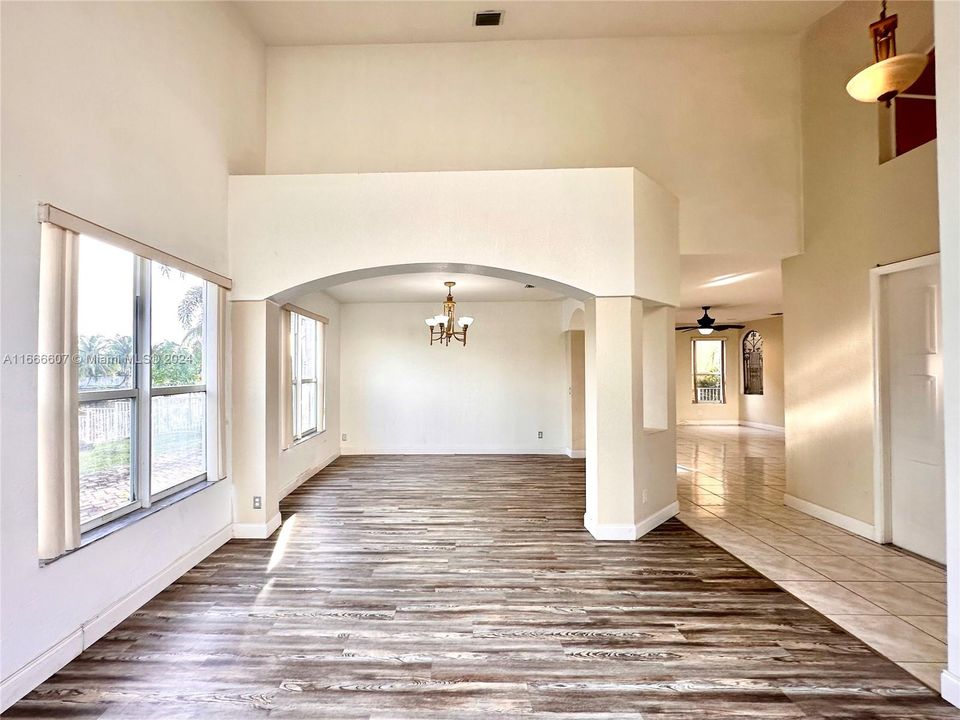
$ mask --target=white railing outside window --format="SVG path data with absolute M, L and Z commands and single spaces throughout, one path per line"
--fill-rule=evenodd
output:
M 701 387 L 696 389 L 697 393 L 697 403 L 719 403 L 722 401 L 721 390 L 719 387 Z

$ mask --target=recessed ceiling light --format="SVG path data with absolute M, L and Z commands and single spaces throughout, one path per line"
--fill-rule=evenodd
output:
M 475 13 L 474 26 L 481 27 L 500 26 L 502 22 L 502 11 L 483 11 Z

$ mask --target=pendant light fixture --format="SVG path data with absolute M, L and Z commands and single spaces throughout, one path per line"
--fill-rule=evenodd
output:
M 429 329 L 430 337 L 430 344 L 433 345 L 435 341 L 444 346 L 449 346 L 451 340 L 460 341 L 465 347 L 468 329 L 475 319 L 468 316 L 456 317 L 456 304 L 452 295 L 452 288 L 456 283 L 452 281 L 448 281 L 443 284 L 448 288 L 448 294 L 442 305 L 443 313 L 424 320 Z
M 889 106 L 892 99 L 908 88 L 919 78 L 927 64 L 928 59 L 925 54 L 911 54 L 897 55 L 896 42 L 897 14 L 887 17 L 886 12 L 887 1 L 883 0 L 881 8 L 880 19 L 869 26 L 874 46 L 874 63 L 858 73 L 847 83 L 846 90 L 855 99 L 862 102 L 884 102 Z

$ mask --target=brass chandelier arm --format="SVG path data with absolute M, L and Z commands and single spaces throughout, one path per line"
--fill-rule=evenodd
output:
M 442 305 L 442 314 L 425 319 L 430 335 L 430 346 L 436 342 L 443 346 L 449 346 L 451 340 L 455 340 L 465 345 L 468 326 L 473 322 L 473 318 L 467 316 L 458 321 L 456 315 L 456 303 L 452 295 L 452 288 L 456 283 L 451 280 L 444 283 L 448 290 L 446 298 Z M 456 330 L 458 324 L 461 329 Z
M 450 330 L 446 328 L 442 328 L 436 331 L 428 327 L 430 335 L 430 344 L 432 345 L 436 342 L 448 346 L 451 340 L 455 340 L 465 345 L 466 343 L 467 332 L 468 328 L 464 328 L 460 331 Z

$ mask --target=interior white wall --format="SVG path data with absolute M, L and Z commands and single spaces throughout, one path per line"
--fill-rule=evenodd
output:
M 326 430 L 280 452 L 278 494 L 281 499 L 340 455 L 340 387 L 340 327 L 341 304 L 326 293 L 316 292 L 291 299 L 293 304 L 328 318 L 325 332 L 324 355 L 324 394 Z M 284 392 L 286 388 L 280 388 L 278 392 Z
M 568 400 L 564 363 L 565 344 L 561 326 L 561 302 L 458 302 L 458 314 L 476 317 L 465 347 L 453 343 L 448 347 L 430 346 L 424 318 L 438 313 L 440 304 L 400 303 L 342 304 L 341 309 L 341 432 L 348 436 L 342 447 L 344 454 L 379 453 L 559 453 L 565 451 L 564 405 Z
M 228 272 L 226 230 L 227 174 L 263 171 L 264 95 L 263 47 L 228 3 L 2 3 L 2 263 L 0 340 L 3 353 L 33 353 L 37 350 L 39 245 L 36 203 L 46 201 L 222 274 Z M 35 685 L 229 536 L 231 489 L 229 479 L 41 569 L 37 553 L 37 382 L 33 365 L 2 366 L 2 465 L 0 557 L 2 569 L 0 655 L 4 707 Z
M 935 7 L 936 43 L 938 61 L 936 71 L 937 90 L 939 211 L 941 241 L 940 258 L 944 363 L 944 425 L 946 456 L 945 461 L 947 512 L 947 543 L 948 667 L 942 676 L 941 687 L 944 697 L 955 705 L 960 705 L 960 310 L 960 172 L 960 4 L 949 0 L 937 0 Z
M 677 228 L 678 200 L 632 167 L 578 169 L 250 176 L 235 176 L 230 179 L 229 228 L 234 299 L 257 299 L 329 287 L 328 278 L 375 268 L 378 275 L 402 272 L 444 269 L 479 274 L 494 268 L 512 279 L 533 282 L 571 296 L 600 295 L 639 297 L 676 305 L 679 294 Z M 335 277 L 340 283 L 357 277 Z
M 783 319 L 778 316 L 765 319 L 750 321 L 739 334 L 737 360 L 740 378 L 738 390 L 739 398 L 739 420 L 743 423 L 749 423 L 782 428 L 784 424 Z M 742 339 L 751 330 L 757 330 L 763 337 L 763 395 L 747 395 L 743 393 L 743 370 Z
M 798 64 L 798 39 L 794 36 L 713 36 L 268 48 L 267 171 L 273 174 L 635 166 L 681 199 L 680 226 L 681 250 L 686 253 L 753 252 L 781 257 L 800 251 L 800 179 L 799 77 L 789 69 Z
M 786 461 L 788 494 L 871 526 L 873 522 L 873 428 L 874 414 L 871 317 L 868 274 L 871 267 L 934 252 L 938 249 L 937 141 L 930 143 L 883 164 L 879 164 L 878 126 L 880 106 L 855 102 L 844 91 L 847 80 L 872 59 L 866 27 L 877 18 L 874 3 L 846 2 L 817 22 L 805 35 L 802 46 L 802 112 L 804 171 L 804 254 L 783 261 Z M 899 15 L 898 44 L 899 52 L 926 51 L 932 40 L 932 5 L 928 2 L 892 1 L 888 11 Z

